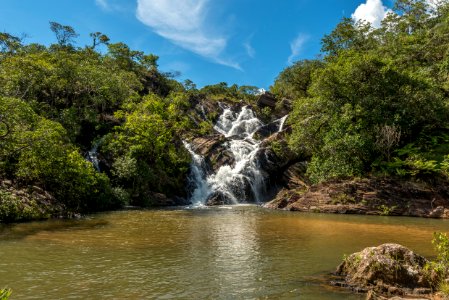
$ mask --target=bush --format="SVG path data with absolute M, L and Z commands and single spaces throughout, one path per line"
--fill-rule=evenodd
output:
M 11 222 L 24 221 L 38 219 L 44 219 L 50 217 L 50 213 L 46 212 L 44 208 L 39 207 L 38 203 L 33 199 L 22 199 L 15 195 L 7 191 L 0 190 L 0 222 Z
M 0 289 L 0 300 L 8 300 L 12 293 L 11 289 Z
M 439 232 L 435 232 L 432 242 L 437 253 L 436 259 L 430 262 L 426 266 L 426 268 L 429 272 L 430 281 L 434 287 L 446 290 L 448 284 L 444 281 L 449 278 L 449 237 L 444 233 Z

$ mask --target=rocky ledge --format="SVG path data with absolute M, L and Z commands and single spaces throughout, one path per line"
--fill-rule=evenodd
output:
M 55 217 L 72 217 L 63 205 L 58 204 L 55 198 L 48 192 L 37 186 L 30 186 L 23 188 L 19 188 L 9 180 L 0 180 L 0 222 L 13 222 L 33 220 L 44 219 Z
M 388 215 L 439 218 L 449 218 L 449 189 L 447 183 L 432 184 L 421 182 L 394 180 L 390 178 L 363 178 L 365 179 L 342 180 L 293 189 L 282 189 L 273 200 L 265 204 L 266 208 L 288 210 L 293 211 L 350 214 L 383 215 Z
M 333 285 L 351 289 L 357 292 L 363 292 L 367 293 L 367 299 L 371 300 L 378 299 L 445 299 L 443 295 L 437 294 L 432 294 L 432 284 L 430 281 L 431 276 L 425 267 L 428 262 L 425 258 L 415 253 L 406 247 L 396 244 L 384 244 L 377 247 L 370 247 L 366 248 L 360 252 L 355 253 L 345 258 L 336 271 L 337 280 L 330 283 Z

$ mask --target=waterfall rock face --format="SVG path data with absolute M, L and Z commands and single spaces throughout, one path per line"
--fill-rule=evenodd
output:
M 193 139 L 190 143 L 185 143 L 186 148 L 192 156 L 190 183 L 192 187 L 191 203 L 202 205 L 215 205 L 245 203 L 259 203 L 264 200 L 266 189 L 266 183 L 270 175 L 264 168 L 267 164 L 261 165 L 262 156 L 266 161 L 265 148 L 261 147 L 263 140 L 255 139 L 255 133 L 259 131 L 264 127 L 269 127 L 271 132 L 278 132 L 285 120 L 277 120 L 268 126 L 264 125 L 255 115 L 251 108 L 243 105 L 239 111 L 234 108 L 224 108 L 214 127 L 216 134 L 211 136 Z

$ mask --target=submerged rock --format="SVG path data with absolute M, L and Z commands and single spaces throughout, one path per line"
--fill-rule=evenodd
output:
M 334 285 L 347 287 L 360 292 L 366 292 L 370 291 L 371 299 L 378 299 L 377 293 L 381 296 L 422 295 L 431 293 L 431 285 L 425 271 L 426 259 L 407 248 L 398 244 L 389 243 L 381 245 L 377 247 L 368 247 L 361 251 L 348 256 L 338 267 L 335 275 L 342 276 L 342 281 L 333 282 Z

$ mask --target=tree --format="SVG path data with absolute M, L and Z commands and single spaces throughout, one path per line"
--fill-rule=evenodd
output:
M 15 53 L 18 49 L 22 47 L 22 39 L 18 37 L 12 35 L 5 32 L 1 32 L 3 33 L 0 33 L 0 52 L 10 54 Z
M 352 18 L 343 18 L 342 20 L 336 27 L 329 35 L 325 35 L 322 40 L 322 46 L 321 51 L 328 54 L 331 57 L 335 56 L 341 51 L 347 49 L 366 49 L 376 44 L 376 41 L 372 40 L 369 34 L 371 28 L 369 23 L 361 21 L 356 23 Z
M 337 57 L 315 73 L 308 95 L 295 101 L 291 120 L 299 120 L 291 125 L 293 130 L 290 140 L 290 145 L 296 152 L 305 151 L 313 158 L 308 173 L 316 182 L 335 177 L 351 176 L 361 174 L 370 169 L 374 160 L 381 155 L 387 155 L 400 145 L 396 135 L 388 144 L 388 154 L 374 145 L 377 143 L 385 143 L 385 136 L 380 137 L 376 128 L 395 128 L 394 132 L 401 132 L 401 140 L 405 141 L 416 138 L 426 128 L 440 128 L 441 124 L 447 124 L 449 114 L 442 91 L 434 84 L 433 80 L 420 71 L 416 73 L 409 70 L 403 70 L 388 59 L 380 58 L 376 53 L 366 54 L 357 51 L 340 52 Z
M 313 73 L 324 65 L 323 61 L 315 60 L 303 60 L 294 63 L 293 65 L 288 67 L 281 72 L 276 79 L 274 85 L 270 88 L 271 92 L 272 92 L 281 98 L 286 98 L 290 100 L 295 100 L 308 95 L 307 92 L 312 82 L 312 77 Z
M 93 32 L 95 33 L 90 33 L 90 37 L 92 38 L 92 45 L 90 48 L 93 50 L 98 46 L 102 44 L 106 45 L 108 44 L 110 40 L 109 37 L 104 34 L 103 34 L 100 32 Z
M 76 42 L 73 40 L 79 36 L 71 26 L 66 25 L 62 25 L 56 22 L 50 22 L 50 28 L 54 33 L 60 46 L 69 47 L 71 47 L 74 42 Z

